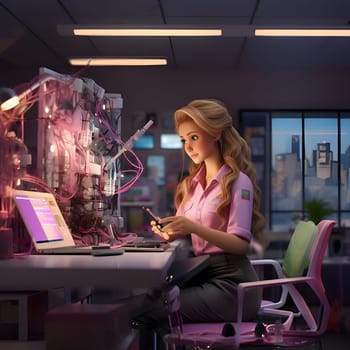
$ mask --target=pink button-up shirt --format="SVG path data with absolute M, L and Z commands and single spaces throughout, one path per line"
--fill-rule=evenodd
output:
M 224 226 L 220 228 L 221 223 L 220 216 L 215 212 L 221 200 L 221 187 L 220 182 L 223 176 L 229 170 L 227 166 L 223 165 L 215 177 L 206 189 L 203 188 L 205 177 L 204 166 L 193 179 L 191 186 L 193 190 L 188 201 L 181 204 L 177 211 L 176 215 L 182 215 L 205 226 L 215 229 L 219 229 L 236 235 L 248 241 L 251 241 L 251 225 L 253 205 L 253 186 L 248 176 L 241 172 L 233 184 L 231 189 L 232 195 L 231 205 L 228 209 L 227 221 Z M 196 256 L 204 254 L 215 254 L 223 252 L 223 250 L 203 239 L 194 233 L 191 234 L 193 251 Z

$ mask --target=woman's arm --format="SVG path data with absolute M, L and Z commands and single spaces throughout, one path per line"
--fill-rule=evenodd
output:
M 192 233 L 196 234 L 205 240 L 229 253 L 238 254 L 244 254 L 248 251 L 249 242 L 235 234 L 207 227 L 182 216 L 173 216 L 160 219 L 158 222 L 164 225 L 161 231 L 156 225 L 151 223 L 153 232 L 157 234 L 166 240 L 172 241 L 180 237 Z

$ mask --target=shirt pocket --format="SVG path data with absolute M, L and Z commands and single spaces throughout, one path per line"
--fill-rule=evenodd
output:
M 212 214 L 212 213 L 216 214 L 217 212 L 217 208 L 218 208 L 220 203 L 211 203 L 209 204 L 204 205 L 203 210 L 204 208 L 205 212 L 207 212 Z
M 220 218 L 217 212 L 217 209 L 219 205 L 219 203 L 209 203 L 209 204 L 202 205 L 204 206 L 200 209 L 201 221 L 202 223 L 209 227 L 213 228 L 217 228 L 220 222 Z

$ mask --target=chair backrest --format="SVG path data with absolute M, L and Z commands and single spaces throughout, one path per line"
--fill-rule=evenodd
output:
M 296 290 L 289 292 L 293 294 L 294 303 L 299 300 L 299 306 L 298 308 L 308 325 L 310 334 L 319 335 L 323 333 L 326 330 L 330 314 L 330 307 L 321 276 L 322 262 L 327 248 L 330 235 L 336 222 L 333 220 L 321 220 L 317 226 L 317 232 L 310 254 L 310 264 L 307 273 L 307 277 L 309 277 L 310 285 L 315 293 L 318 297 L 320 304 L 317 320 L 306 304 L 306 300 L 301 301 L 298 297 Z
M 302 221 L 297 224 L 295 229 L 292 235 L 286 251 L 284 257 L 282 269 L 285 276 L 290 277 L 297 277 L 302 275 L 309 261 L 310 253 L 314 243 L 317 231 L 317 226 L 311 221 Z
M 328 244 L 331 233 L 337 221 L 331 220 L 321 220 L 317 226 L 317 234 L 314 241 L 310 254 L 310 264 L 308 270 L 308 275 L 321 280 L 321 273 L 322 263 Z

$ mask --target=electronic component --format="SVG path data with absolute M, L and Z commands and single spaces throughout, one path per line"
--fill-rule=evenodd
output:
M 35 190 L 43 189 L 54 194 L 65 220 L 78 245 L 98 245 L 102 243 L 115 244 L 122 241 L 123 223 L 120 206 L 120 194 L 129 190 L 141 176 L 144 167 L 138 156 L 131 150 L 134 144 L 152 125 L 154 121 L 150 120 L 140 129 L 136 131 L 125 143 L 121 138 L 121 113 L 123 106 L 122 94 L 114 93 L 107 93 L 91 79 L 74 75 L 61 74 L 46 68 L 40 68 L 39 75 L 26 85 L 14 91 L 23 92 L 18 94 L 18 105 L 10 110 L 1 111 L 0 129 L 0 149 L 4 155 L 0 172 L 0 200 L 4 214 L 1 218 L 2 225 L 6 226 L 12 212 L 10 193 L 10 188 Z M 25 137 L 20 132 L 26 133 L 25 122 L 25 112 L 38 102 L 37 136 L 37 152 L 34 172 L 37 176 L 26 174 L 26 167 L 31 164 L 30 155 L 23 141 Z M 126 181 L 122 182 L 125 177 L 123 173 L 132 174 Z M 125 162 L 118 160 L 123 154 Z M 18 135 L 15 129 L 20 130 Z

